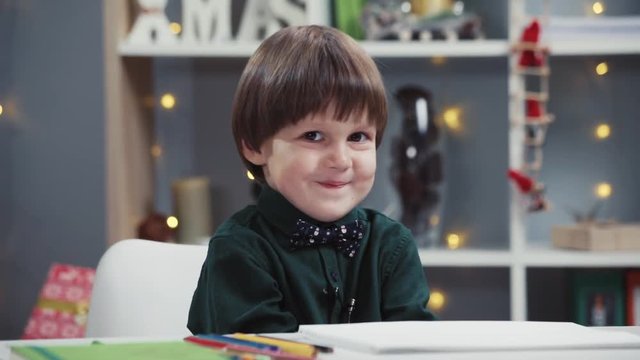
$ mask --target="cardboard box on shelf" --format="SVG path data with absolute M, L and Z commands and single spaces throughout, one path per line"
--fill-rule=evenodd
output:
M 559 226 L 553 226 L 551 235 L 554 246 L 563 248 L 600 251 L 619 250 L 640 250 L 640 224 L 593 223 L 582 224 Z

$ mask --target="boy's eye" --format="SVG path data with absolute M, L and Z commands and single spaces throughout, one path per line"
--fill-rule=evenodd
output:
M 310 141 L 318 141 L 322 139 L 322 135 L 317 131 L 308 131 L 310 132 L 306 132 L 303 134 L 303 138 Z
M 348 139 L 349 141 L 356 142 L 363 142 L 369 140 L 371 140 L 370 139 L 369 135 L 363 132 L 357 132 L 352 134 L 351 134 Z

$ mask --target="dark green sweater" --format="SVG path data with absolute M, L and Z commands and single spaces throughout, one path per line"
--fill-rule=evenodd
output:
M 426 308 L 429 294 L 416 246 L 408 229 L 397 222 L 373 210 L 357 208 L 338 221 L 336 225 L 357 219 L 364 220 L 367 229 L 356 257 L 349 258 L 330 245 L 294 250 L 290 249 L 289 238 L 297 219 L 318 223 L 298 210 L 276 191 L 265 187 L 256 204 L 246 207 L 221 225 L 209 243 L 209 249 L 191 305 L 187 327 L 194 333 L 271 332 L 294 332 L 300 324 L 346 323 L 348 316 L 348 303 L 355 298 L 355 304 L 350 317 L 352 322 L 404 320 L 432 320 L 433 316 Z

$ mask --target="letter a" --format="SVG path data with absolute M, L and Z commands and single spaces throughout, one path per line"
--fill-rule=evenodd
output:
M 135 23 L 126 41 L 131 44 L 145 45 L 160 44 L 176 44 L 176 37 L 170 30 L 170 25 L 164 10 L 168 0 L 137 0 L 142 12 L 137 18 Z M 155 31 L 155 40 L 153 35 Z

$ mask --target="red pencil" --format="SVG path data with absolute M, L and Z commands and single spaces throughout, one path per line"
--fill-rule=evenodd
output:
M 277 360 L 308 360 L 315 359 L 315 357 L 308 357 L 291 354 L 278 351 L 262 350 L 255 348 L 228 343 L 211 339 L 206 339 L 195 336 L 188 336 L 184 340 L 197 344 L 227 351 L 230 351 L 234 353 L 245 353 L 261 355 L 265 355 Z

